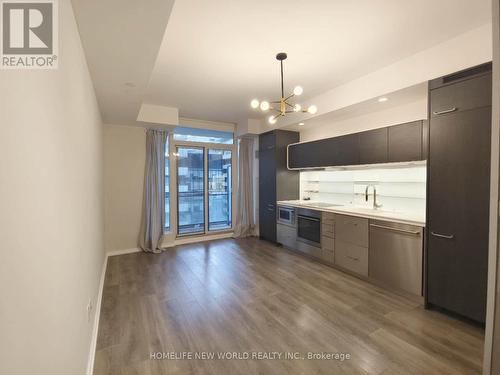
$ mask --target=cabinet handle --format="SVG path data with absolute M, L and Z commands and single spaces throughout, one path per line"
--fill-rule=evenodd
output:
M 388 230 L 399 232 L 412 235 L 420 235 L 420 231 L 413 231 L 396 228 L 375 224 L 370 224 L 371 227 L 373 227 Z
M 457 107 L 453 107 L 453 108 L 445 110 L 439 111 L 433 111 L 433 115 L 441 115 L 453 112 L 457 110 L 458 109 Z
M 431 234 L 436 237 L 448 239 L 453 239 L 454 237 L 453 233 L 452 235 L 447 235 L 436 233 L 431 231 Z

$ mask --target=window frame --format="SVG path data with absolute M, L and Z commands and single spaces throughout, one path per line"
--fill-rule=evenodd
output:
M 179 195 L 178 186 L 176 183 L 176 236 L 179 237 L 199 235 L 202 235 L 206 233 L 206 217 L 207 217 L 206 213 L 207 205 L 205 201 L 206 199 L 207 184 L 206 167 L 206 153 L 205 149 L 201 147 L 195 146 L 176 145 L 175 148 L 177 154 L 180 147 L 181 148 L 198 149 L 202 151 L 203 163 L 203 219 L 203 231 L 192 232 L 184 233 L 179 233 L 179 219 L 178 221 L 179 213 Z M 179 181 L 179 167 L 177 161 L 178 155 L 176 155 L 176 170 L 175 172 L 176 176 L 176 180 Z
M 234 146 L 237 141 L 234 136 L 234 132 L 226 131 L 222 130 L 208 129 L 195 128 L 187 126 L 179 126 L 179 128 L 186 129 L 209 131 L 213 132 L 218 133 L 232 134 L 232 143 L 210 142 L 199 141 L 180 139 L 176 139 L 176 137 L 175 128 L 172 132 L 172 137 L 174 140 L 174 142 L 185 142 L 193 144 L 217 144 L 229 146 Z
M 177 238 L 194 237 L 198 236 L 200 237 L 233 232 L 234 228 L 236 204 L 237 170 L 237 155 L 238 139 L 233 136 L 233 144 L 198 142 L 175 140 L 173 136 L 169 136 L 169 150 L 177 150 L 177 147 L 200 147 L 204 149 L 204 155 L 205 171 L 204 175 L 205 185 L 205 195 L 204 200 L 205 208 L 204 212 L 205 218 L 205 232 L 196 234 L 178 234 L 178 218 L 177 175 L 177 158 L 171 151 L 169 160 L 170 172 L 170 230 L 164 233 L 166 241 L 173 241 Z M 208 230 L 208 175 L 208 149 L 227 150 L 231 150 L 231 170 L 232 194 L 231 227 L 219 230 Z
M 233 162 L 234 154 L 232 150 L 217 148 L 206 148 L 205 155 L 207 159 L 207 168 L 206 172 L 207 182 L 206 188 L 207 192 L 207 197 L 206 208 L 208 211 L 207 216 L 208 220 L 207 227 L 207 233 L 219 232 L 223 231 L 232 230 L 233 228 L 233 216 L 232 214 L 234 209 L 233 200 L 234 191 L 233 186 Z M 211 150 L 214 151 L 223 151 L 221 152 L 229 151 L 231 154 L 231 170 L 230 177 L 231 187 L 230 191 L 231 197 L 231 203 L 230 207 L 231 211 L 230 220 L 231 224 L 229 228 L 223 228 L 215 230 L 210 230 L 210 207 L 209 203 L 210 195 L 210 186 L 209 175 L 210 169 L 209 160 L 210 162 L 209 154 Z

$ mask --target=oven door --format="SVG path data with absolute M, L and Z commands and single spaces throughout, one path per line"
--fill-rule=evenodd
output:
M 297 215 L 297 240 L 304 242 L 317 247 L 321 247 L 321 220 L 315 217 L 302 215 Z
M 278 207 L 278 215 L 277 222 L 283 224 L 293 226 L 295 223 L 295 211 L 293 208 L 283 207 Z

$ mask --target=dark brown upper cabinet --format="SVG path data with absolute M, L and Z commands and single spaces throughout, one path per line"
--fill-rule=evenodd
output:
M 335 165 L 341 166 L 350 165 L 354 165 L 359 164 L 359 149 L 358 138 L 357 134 L 351 134 L 333 138 L 329 145 L 329 149 L 326 150 L 329 156 L 327 159 L 327 163 L 322 166 Z
M 422 160 L 423 130 L 423 121 L 417 121 L 404 124 L 388 127 L 388 162 L 401 162 Z
M 330 166 L 351 165 L 359 164 L 358 141 L 357 133 L 338 137 L 323 139 L 317 141 L 300 143 L 288 146 L 288 168 L 293 169 L 321 168 Z
M 323 156 L 321 150 L 325 150 L 328 149 L 327 144 L 326 144 L 328 140 L 322 140 L 313 142 L 299 143 L 288 146 L 287 159 L 287 165 L 289 169 L 296 169 L 317 168 L 323 163 L 322 158 Z M 326 152 L 324 156 L 326 159 Z
M 460 112 L 492 105 L 491 104 L 492 80 L 490 76 L 487 74 L 476 77 L 475 79 L 470 79 L 446 85 L 433 90 L 430 102 L 430 118 L 432 118 L 455 112 Z
M 388 159 L 388 128 L 382 128 L 369 131 L 358 133 L 359 151 L 359 163 L 362 164 L 387 163 Z
M 333 166 L 345 166 L 365 164 L 376 164 L 392 162 L 405 162 L 425 160 L 427 148 L 424 147 L 427 137 L 424 130 L 428 130 L 423 120 L 373 130 L 336 137 L 323 139 L 315 141 L 293 144 L 288 147 L 288 169 L 304 169 L 323 168 Z

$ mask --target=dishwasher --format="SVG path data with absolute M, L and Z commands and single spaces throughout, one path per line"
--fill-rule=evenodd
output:
M 421 296 L 422 292 L 423 227 L 421 227 L 390 222 L 370 220 L 369 231 L 369 277 L 393 288 L 403 290 L 410 293 Z

